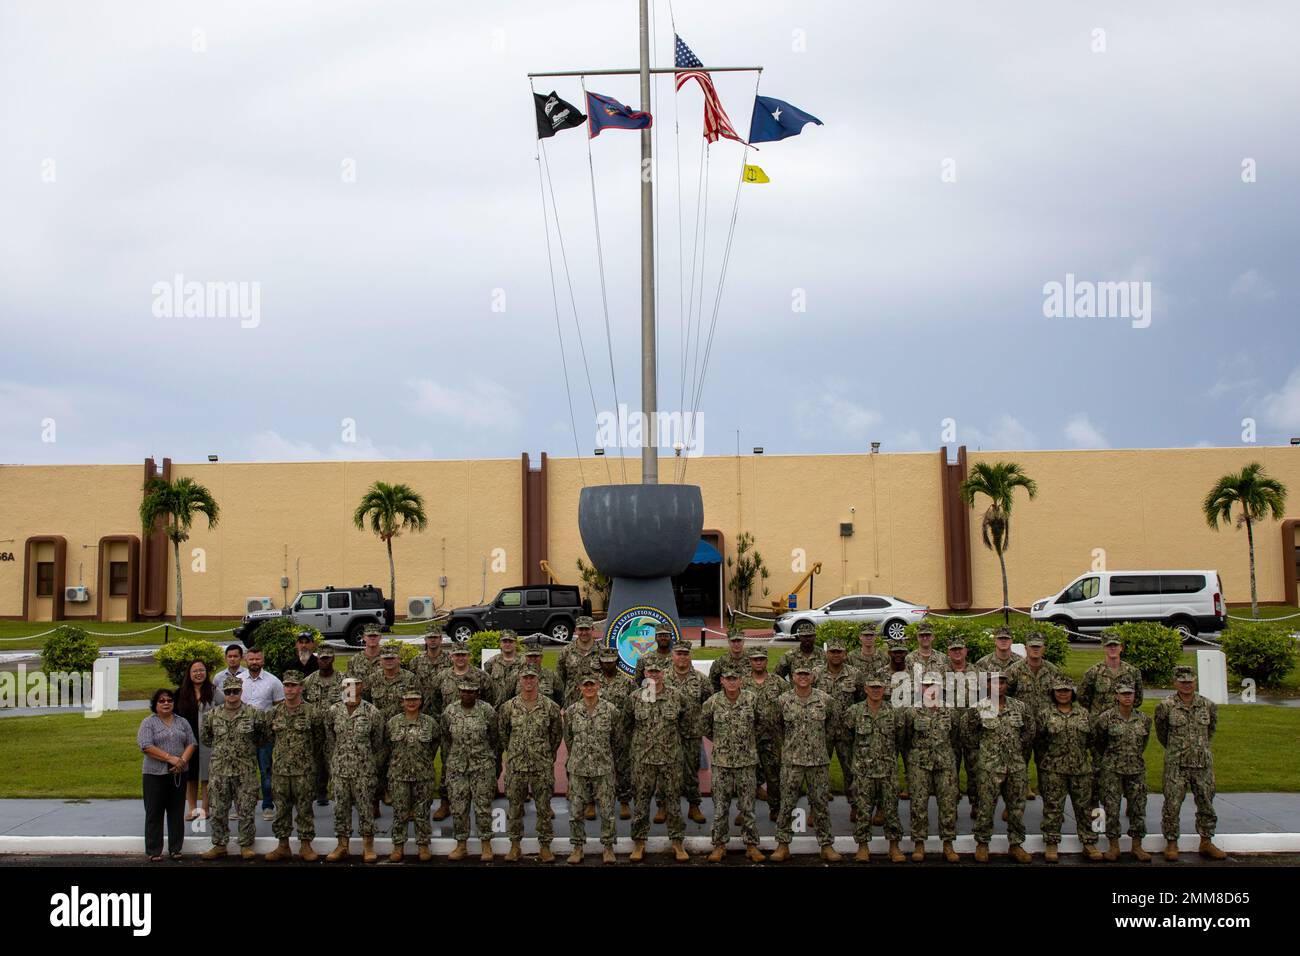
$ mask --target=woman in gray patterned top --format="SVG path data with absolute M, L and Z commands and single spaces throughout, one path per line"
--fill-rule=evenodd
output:
M 153 863 L 162 861 L 164 814 L 167 822 L 168 848 L 172 860 L 180 859 L 184 835 L 185 773 L 197 747 L 197 740 L 187 720 L 175 715 L 175 695 L 171 689 L 158 689 L 150 701 L 151 714 L 142 721 L 136 738 L 143 755 L 142 789 L 145 808 L 145 851 Z

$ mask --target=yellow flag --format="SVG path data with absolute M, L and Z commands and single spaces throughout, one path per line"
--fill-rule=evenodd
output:
M 767 175 L 760 167 L 753 165 L 745 165 L 743 172 L 743 181 L 747 183 L 761 184 L 771 182 Z

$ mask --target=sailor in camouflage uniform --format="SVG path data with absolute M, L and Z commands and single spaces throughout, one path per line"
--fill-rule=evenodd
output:
M 391 862 L 402 862 L 409 824 L 414 823 L 419 860 L 426 863 L 432 858 L 430 848 L 432 833 L 430 814 L 435 778 L 435 755 L 440 734 L 437 718 L 422 712 L 423 694 L 419 686 L 412 686 L 402 694 L 402 712 L 389 718 L 385 726 L 385 735 L 389 752 L 388 787 L 392 800 L 393 814 Z
M 322 645 L 317 653 L 318 669 L 307 675 L 303 685 L 303 699 L 319 712 L 323 724 L 331 707 L 340 701 L 344 675 L 334 668 L 335 650 L 327 645 Z M 318 739 L 316 755 L 316 799 L 318 805 L 325 806 L 329 801 L 329 766 L 331 755 L 326 748 L 327 736 L 322 733 Z
M 688 802 L 688 818 L 695 823 L 704 823 L 706 819 L 701 810 L 702 799 L 699 784 L 700 758 L 702 743 L 700 724 L 701 708 L 710 695 L 708 679 L 694 668 L 691 662 L 691 645 L 687 640 L 673 645 L 671 666 L 664 674 L 665 683 L 676 691 L 681 699 L 684 710 L 681 724 L 683 766 L 680 792 Z M 664 809 L 661 804 L 655 822 L 663 822 Z
M 516 683 L 520 671 L 526 662 L 518 653 L 518 642 L 516 632 L 504 628 L 499 635 L 500 652 L 483 669 L 493 681 L 496 689 L 496 699 L 503 703 L 513 696 L 517 696 Z
M 953 748 L 961 732 L 954 709 L 943 706 L 940 675 L 932 671 L 923 675 L 921 683 L 921 705 L 900 709 L 905 746 L 904 750 L 910 801 L 910 832 L 914 847 L 911 860 L 922 863 L 925 858 L 925 842 L 928 836 L 929 798 L 933 794 L 936 799 L 943 856 L 949 862 L 958 862 L 958 857 L 952 845 L 956 837 L 958 785 Z
M 599 648 L 594 639 L 594 619 L 584 614 L 575 620 L 574 640 L 560 651 L 556 664 L 556 674 L 563 697 L 563 703 L 567 705 L 577 700 L 580 695 L 579 682 L 582 676 L 587 673 L 597 674 L 600 668 L 598 658 Z
M 976 669 L 983 671 L 995 670 L 1003 673 L 1021 658 L 1012 649 L 1013 636 L 1009 627 L 999 626 L 993 632 L 995 649 L 978 660 L 975 664 Z
M 363 650 L 349 658 L 347 665 L 347 675 L 363 681 L 362 693 L 365 699 L 370 701 L 370 689 L 374 676 L 381 670 L 381 648 L 382 628 L 377 624 L 365 624 L 363 628 Z
M 864 696 L 860 674 L 845 664 L 845 648 L 841 639 L 833 638 L 827 642 L 825 661 L 814 669 L 813 686 L 825 692 L 835 699 L 841 714 L 845 712 Z M 853 785 L 853 748 L 852 735 L 843 724 L 835 724 L 830 731 L 830 742 L 838 759 L 844 784 L 845 799 L 850 803 L 851 822 L 856 822 L 856 806 L 852 801 Z
M 1103 859 L 1097 847 L 1097 834 L 1092 828 L 1092 776 L 1089 764 L 1091 727 L 1088 711 L 1076 701 L 1073 681 L 1060 674 L 1053 683 L 1054 704 L 1045 713 L 1038 731 L 1044 746 L 1040 770 L 1040 785 L 1044 802 L 1043 827 L 1046 862 L 1057 863 L 1066 795 L 1070 797 L 1078 835 L 1087 859 L 1094 861 Z
M 858 636 L 859 647 L 847 655 L 846 663 L 858 671 L 864 681 L 873 675 L 878 674 L 884 675 L 888 684 L 889 661 L 887 652 L 877 645 L 877 628 L 875 622 L 869 621 L 861 626 Z
M 715 659 L 710 665 L 708 677 L 712 689 L 710 693 L 719 693 L 722 689 L 722 674 L 725 667 L 731 666 L 737 669 L 742 675 L 748 671 L 749 667 L 744 648 L 745 637 L 743 631 L 735 631 L 728 636 L 727 643 L 727 652 Z
M 653 796 L 665 814 L 668 833 L 676 860 L 685 863 L 689 858 L 683 846 L 685 831 L 680 807 L 683 761 L 682 750 L 683 728 L 687 707 L 679 695 L 665 681 L 662 665 L 656 656 L 646 663 L 646 685 L 628 695 L 623 712 L 624 733 L 630 741 L 635 808 L 631 828 L 634 848 L 629 858 L 631 862 L 643 861 L 650 820 L 650 802 Z
M 729 814 L 733 798 L 737 805 L 737 820 L 748 860 L 761 863 L 765 858 L 759 850 L 754 814 L 757 763 L 756 714 L 757 699 L 751 691 L 741 689 L 741 671 L 737 665 L 728 663 L 721 671 L 722 691 L 709 697 L 701 711 L 701 730 L 712 742 L 712 792 L 714 815 L 712 834 L 713 849 L 708 858 L 708 862 L 722 862 L 729 839 Z
M 986 864 L 993 830 L 993 817 L 999 796 L 1004 801 L 1008 826 L 1009 856 L 1018 863 L 1029 863 L 1032 857 L 1022 848 L 1025 840 L 1024 807 L 1028 781 L 1027 758 L 1032 749 L 1036 732 L 1036 714 L 1029 704 L 1009 696 L 1009 679 L 999 671 L 989 671 L 987 677 L 996 684 L 996 700 L 987 701 L 988 706 L 968 707 L 963 717 L 963 736 L 968 745 L 977 751 L 977 795 L 972 802 L 975 808 L 974 834 L 977 843 L 975 861 Z
M 418 680 L 411 673 L 400 666 L 400 651 L 391 644 L 382 649 L 380 657 L 381 667 L 372 673 L 366 688 L 370 700 L 379 711 L 382 722 L 386 726 L 389 720 L 403 711 L 403 697 L 408 691 L 420 689 Z M 376 774 L 375 815 L 378 816 L 378 803 L 381 796 L 386 804 L 392 801 L 387 788 L 389 751 L 386 735 L 380 750 L 376 755 Z
M 816 646 L 816 629 L 805 629 L 796 634 L 798 646 L 784 654 L 777 663 L 776 674 L 787 680 L 792 680 L 795 666 L 804 665 L 814 669 L 825 661 L 824 651 Z
M 868 862 L 874 808 L 880 808 L 891 862 L 903 862 L 905 858 L 899 847 L 902 833 L 898 808 L 897 763 L 902 733 L 901 723 L 885 698 L 886 678 L 878 670 L 866 677 L 866 699 L 852 705 L 844 713 L 843 726 L 851 741 L 854 778 L 852 797 L 856 811 L 854 836 L 859 848 L 853 859 L 857 862 Z
M 616 824 L 614 814 L 616 767 L 616 751 L 622 737 L 622 715 L 619 705 L 606 698 L 595 675 L 585 673 L 580 682 L 580 699 L 565 710 L 563 723 L 568 784 L 569 817 L 571 852 L 566 862 L 574 865 L 582 862 L 586 839 L 585 820 L 587 807 L 594 803 L 599 811 L 603 863 L 615 863 Z
M 538 693 L 538 669 L 526 664 L 520 673 L 523 689 L 521 693 L 502 704 L 497 714 L 501 748 L 505 761 L 505 790 L 508 801 L 508 835 L 510 846 L 506 861 L 517 861 L 522 857 L 523 820 L 525 805 L 530 795 L 536 806 L 536 833 L 539 843 L 539 860 L 544 863 L 553 862 L 552 844 L 554 811 L 551 805 L 555 787 L 554 765 L 559 746 L 563 739 L 563 713 L 559 705 Z
M 837 701 L 832 696 L 812 686 L 813 664 L 800 662 L 793 665 L 794 688 L 778 698 L 779 719 L 783 734 L 780 816 L 776 835 L 777 849 L 770 859 L 775 863 L 789 859 L 789 845 L 792 839 L 793 812 L 801 792 L 806 787 L 808 796 L 809 820 L 814 824 L 823 861 L 836 862 L 843 858 L 834 850 L 828 807 L 829 795 L 829 764 L 832 747 L 831 735 L 842 720 Z
M 791 686 L 786 680 L 768 671 L 769 658 L 766 648 L 754 647 L 747 654 L 751 670 L 742 678 L 742 687 L 753 692 L 756 699 L 756 736 L 759 762 L 758 769 L 759 786 L 755 797 L 768 803 L 770 820 L 775 821 L 779 818 L 782 745 L 782 732 L 780 724 L 780 710 L 776 702 Z
M 638 659 L 634 671 L 634 682 L 637 688 L 643 687 L 646 677 L 645 670 L 648 663 L 653 659 L 658 661 L 662 670 L 666 671 L 671 665 L 671 650 L 673 643 L 673 631 L 666 627 L 660 626 L 654 631 L 655 647 L 641 654 Z
M 1143 700 L 1143 688 L 1141 670 L 1129 662 L 1122 660 L 1123 645 L 1119 636 L 1112 631 L 1105 631 L 1102 636 L 1104 657 L 1102 661 L 1089 668 L 1082 677 L 1078 691 L 1078 700 L 1089 712 L 1091 720 L 1095 722 L 1104 713 L 1114 707 L 1116 702 L 1115 689 L 1121 681 L 1133 684 L 1135 691 L 1135 707 L 1140 708 Z M 1100 753 L 1094 752 L 1092 756 L 1094 769 L 1092 781 L 1093 807 L 1100 806 Z
M 429 623 L 424 634 L 425 651 L 412 661 L 409 669 L 415 677 L 422 692 L 422 712 L 437 718 L 441 711 L 436 706 L 438 677 L 452 666 L 450 655 L 442 648 L 443 628 L 441 621 Z M 445 820 L 450 814 L 444 773 L 444 779 L 439 790 L 440 804 L 433 814 L 432 820 Z M 441 747 L 440 738 L 435 747 Z
M 614 648 L 602 647 L 599 654 L 601 671 L 597 683 L 600 699 L 609 702 L 620 715 L 628 697 L 635 689 L 632 681 L 619 667 L 619 654 Z M 631 758 L 629 741 L 623 734 L 621 720 L 616 723 L 616 737 L 614 745 L 615 795 L 619 803 L 619 818 L 626 820 L 631 818 L 630 804 L 632 800 Z M 591 820 L 594 801 L 589 801 L 587 808 L 587 818 Z
M 319 859 L 311 844 L 316 834 L 312 803 L 316 788 L 316 757 L 325 734 L 324 713 L 314 705 L 303 701 L 304 677 L 300 671 L 288 670 L 282 677 L 285 699 L 273 705 L 267 716 L 268 731 L 273 741 L 272 766 L 272 790 L 276 809 L 273 830 L 279 845 L 264 857 L 269 863 L 292 857 L 289 838 L 293 830 L 296 812 L 301 858 L 308 863 Z
M 363 860 L 368 863 L 378 860 L 373 847 L 374 829 L 373 802 L 377 781 L 374 755 L 383 747 L 384 725 L 378 709 L 362 696 L 361 682 L 350 675 L 344 680 L 341 700 L 331 708 L 326 717 L 327 748 L 331 755 L 331 779 L 335 797 L 334 818 L 337 846 L 325 857 L 329 863 L 344 859 L 348 855 L 352 822 L 352 812 L 355 807 L 364 847 Z
M 434 680 L 433 691 L 436 697 L 435 712 L 440 716 L 447 708 L 461 700 L 459 684 L 466 681 L 474 683 L 478 691 L 478 701 L 494 706 L 497 702 L 495 683 L 483 670 L 471 664 L 469 646 L 463 643 L 452 644 L 451 652 L 452 666 L 438 672 Z
M 905 665 L 909 674 L 937 673 L 941 676 L 947 671 L 947 657 L 933 647 L 935 636 L 933 625 L 923 620 L 916 628 L 918 647 L 906 656 Z
M 538 691 L 541 696 L 562 705 L 562 691 L 554 672 L 543 666 L 543 648 L 538 642 L 530 641 L 526 645 L 523 657 L 524 666 L 531 666 L 538 670 Z M 519 673 L 515 673 L 513 686 L 501 696 L 503 701 L 522 692 L 522 684 Z
M 1003 672 L 1008 680 L 1007 694 L 1027 704 L 1036 721 L 1040 721 L 1053 705 L 1052 685 L 1061 672 L 1056 666 L 1044 657 L 1045 638 L 1039 631 L 1031 631 L 1026 637 L 1025 642 L 1027 657 L 1017 660 Z M 1042 743 L 1036 738 L 1033 753 L 1036 767 L 1041 774 Z M 1026 793 L 1026 799 L 1033 800 L 1037 795 L 1031 786 Z
M 467 857 L 471 810 L 475 818 L 481 846 L 480 861 L 492 862 L 492 801 L 496 793 L 495 760 L 500 749 L 497 716 L 492 706 L 477 697 L 483 682 L 466 673 L 455 683 L 460 700 L 448 704 L 442 712 L 440 726 L 443 736 L 443 749 L 456 845 L 448 856 L 448 860 L 461 860 Z
M 1216 791 L 1211 744 L 1217 725 L 1217 705 L 1196 693 L 1195 672 L 1191 666 L 1180 665 L 1175 668 L 1176 694 L 1161 701 L 1156 708 L 1154 721 L 1157 737 L 1164 748 L 1162 829 L 1166 844 L 1164 858 L 1173 862 L 1178 859 L 1179 811 L 1189 789 L 1192 793 L 1196 810 L 1196 828 L 1200 837 L 1199 854 L 1210 859 L 1224 859 L 1227 855 L 1212 842 L 1218 820 L 1213 804 Z
M 1142 846 L 1146 831 L 1146 814 L 1147 794 L 1144 752 L 1149 740 L 1153 722 L 1151 717 L 1134 708 L 1136 689 L 1132 684 L 1121 682 L 1116 687 L 1116 707 L 1104 712 L 1093 724 L 1093 751 L 1100 754 L 1100 800 L 1104 811 L 1108 848 L 1104 856 L 1110 862 L 1119 859 L 1121 798 L 1126 802 L 1133 857 L 1142 862 L 1149 862 L 1151 857 Z
M 243 682 L 239 677 L 226 676 L 222 683 L 225 704 L 203 713 L 199 739 L 210 750 L 209 775 L 209 800 L 213 847 L 199 856 L 207 861 L 227 856 L 229 810 L 233 800 L 238 814 L 238 841 L 242 858 L 248 860 L 256 857 L 252 847 L 255 837 L 255 811 L 260 792 L 257 750 L 267 738 L 266 714 L 241 701 Z
M 949 641 L 947 651 L 947 670 L 944 675 L 945 687 L 945 696 L 956 713 L 960 726 L 964 727 L 967 716 L 976 703 L 978 692 L 978 681 L 984 676 L 968 661 L 966 639 L 960 634 L 955 634 Z M 964 763 L 966 774 L 966 795 L 974 817 L 979 789 L 978 770 L 978 744 L 963 733 L 960 738 L 960 743 L 953 749 L 960 784 L 960 772 Z

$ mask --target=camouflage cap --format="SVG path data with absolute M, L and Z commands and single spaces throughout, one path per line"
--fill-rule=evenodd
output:
M 940 675 L 934 672 L 926 672 L 921 679 L 921 683 L 923 686 L 928 685 L 938 685 L 942 683 Z
M 440 638 L 444 635 L 443 625 L 439 620 L 428 624 L 423 635 L 426 639 L 432 637 Z
M 766 648 L 756 646 L 750 648 L 746 655 L 751 659 L 760 658 L 766 660 L 768 657 L 768 653 Z
M 1119 635 L 1112 631 L 1102 634 L 1102 646 L 1113 645 L 1122 645 L 1123 641 Z
M 236 676 L 227 676 L 222 684 L 222 689 L 237 689 L 242 690 L 243 683 L 242 679 Z
M 675 654 L 680 653 L 688 655 L 690 654 L 692 649 L 689 641 L 681 641 L 674 644 L 671 651 Z
M 586 684 L 591 683 L 595 684 L 599 682 L 598 678 L 594 675 L 588 672 L 581 677 L 579 681 L 580 684 Z
M 950 649 L 958 648 L 965 649 L 967 645 L 965 638 L 958 633 L 948 640 L 947 649 L 952 650 Z
M 933 625 L 927 621 L 921 621 L 917 628 L 917 635 L 925 634 L 934 635 L 934 630 Z
M 995 639 L 1001 638 L 1012 639 L 1012 633 L 1010 628 L 1006 626 L 998 626 L 993 630 L 992 635 Z
M 905 640 L 901 638 L 895 638 L 887 640 L 887 644 L 889 653 L 900 652 L 907 652 L 907 646 Z
M 342 682 L 342 685 L 351 685 L 362 684 L 363 682 L 362 678 L 354 676 L 345 676 Z
M 888 685 L 885 679 L 877 674 L 874 674 L 866 679 L 865 686 L 870 687 L 886 687 Z
M 526 676 L 539 677 L 540 675 L 540 668 L 535 665 L 525 664 L 519 670 L 519 676 L 522 677 Z
M 543 654 L 543 649 L 538 642 L 526 642 L 524 653 L 525 658 L 532 657 L 541 657 Z
M 317 652 L 318 658 L 334 658 L 336 654 L 335 650 L 327 644 L 321 646 Z
M 809 664 L 796 664 L 792 669 L 792 674 L 798 674 L 803 673 L 812 675 L 813 669 Z
M 1051 687 L 1053 691 L 1060 690 L 1069 690 L 1073 691 L 1075 687 L 1073 680 L 1064 674 L 1059 674 L 1053 679 Z
M 1195 680 L 1195 671 L 1193 667 L 1189 665 L 1177 665 L 1174 670 L 1174 677 L 1176 681 L 1181 680 Z
M 603 647 L 598 653 L 598 659 L 600 663 L 609 662 L 618 662 L 620 656 L 616 649 L 608 647 Z
M 827 641 L 826 646 L 827 652 L 834 651 L 844 652 L 845 648 L 841 639 L 837 638 L 832 638 Z
M 513 642 L 517 642 L 518 639 L 517 634 L 514 630 L 506 628 L 508 629 L 502 629 L 499 633 L 499 641 L 504 642 L 508 641 Z
M 645 655 L 644 671 L 648 673 L 652 671 L 657 672 L 663 672 L 663 660 L 657 655 Z
M 469 654 L 469 648 L 467 643 L 461 642 L 457 642 L 452 645 L 450 652 L 452 655 L 465 654 Z
M 301 685 L 304 680 L 304 676 L 300 670 L 287 670 L 281 678 L 282 685 L 288 685 L 292 684 Z
M 423 699 L 422 691 L 414 687 L 407 690 L 401 695 L 403 700 L 410 699 Z
M 869 621 L 861 626 L 858 632 L 860 636 L 865 635 L 871 635 L 873 636 L 877 634 L 877 626 L 875 622 Z
M 380 624 L 370 623 L 364 625 L 362 630 L 363 636 L 380 635 L 383 633 Z
M 595 624 L 594 620 L 591 616 L 585 615 L 581 615 L 575 619 L 575 628 L 594 628 Z
M 727 665 L 722 668 L 721 675 L 722 678 L 740 678 L 742 675 L 740 669 L 733 665 Z
M 654 634 L 656 638 L 663 636 L 672 637 L 673 633 L 671 628 L 664 626 L 660 626 L 655 629 Z
M 381 651 L 379 655 L 381 659 L 386 658 L 400 658 L 400 652 L 398 648 L 390 646 L 385 646 Z
M 1026 636 L 1025 643 L 1026 646 L 1045 646 L 1045 639 L 1041 632 L 1036 631 L 1032 631 Z
M 1115 694 L 1128 693 L 1135 693 L 1135 684 L 1130 680 L 1125 678 L 1118 681 L 1115 686 Z
M 473 691 L 477 692 L 480 689 L 476 681 L 465 679 L 457 681 L 457 687 L 458 691 Z

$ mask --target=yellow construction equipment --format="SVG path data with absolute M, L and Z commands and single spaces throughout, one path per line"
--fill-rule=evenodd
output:
M 822 567 L 821 562 L 816 562 L 811 567 L 782 598 L 773 599 L 770 603 L 773 612 L 779 614 L 791 608 L 789 603 L 792 598 L 797 606 L 798 594 L 810 583 L 813 576 L 821 573 Z
M 539 562 L 539 566 L 542 572 L 547 575 L 549 584 L 554 584 L 561 583 L 557 578 L 547 560 L 542 558 Z

